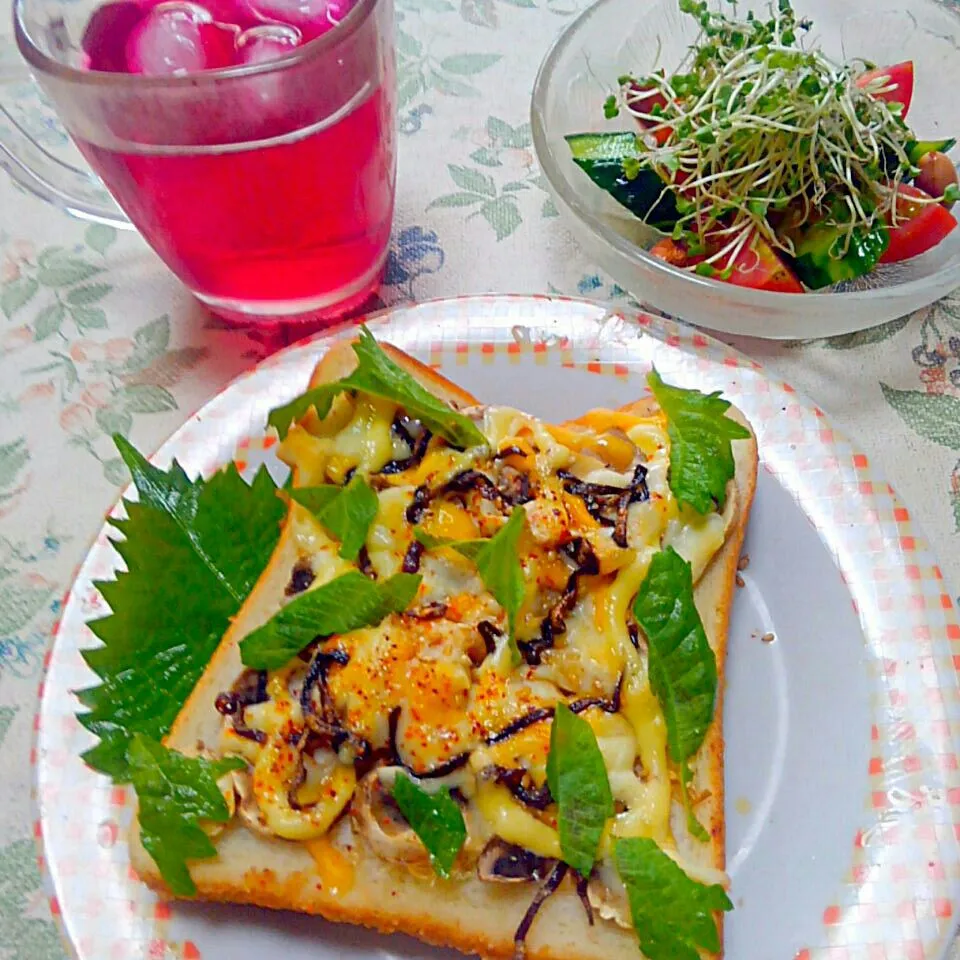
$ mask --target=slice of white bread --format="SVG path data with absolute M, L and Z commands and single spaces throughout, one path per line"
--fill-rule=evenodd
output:
M 385 932 L 402 931 L 427 942 L 489 957 L 512 957 L 514 934 L 532 900 L 536 886 L 530 883 L 494 883 L 476 878 L 449 881 L 416 876 L 377 857 L 358 838 L 349 839 L 349 817 L 341 821 L 337 843 L 350 842 L 354 871 L 351 885 L 331 883 L 305 845 L 253 833 L 235 819 L 217 840 L 218 858 L 190 864 L 198 899 L 250 904 L 317 914 L 330 920 L 370 926 Z M 722 700 L 728 619 L 736 572 L 756 478 L 757 448 L 753 439 L 735 442 L 736 473 L 728 499 L 731 514 L 725 541 L 696 586 L 696 601 L 718 663 L 719 681 L 715 719 L 695 763 L 694 792 L 709 794 L 697 807 L 698 816 L 711 835 L 707 844 L 685 835 L 683 817 L 674 817 L 680 852 L 686 864 L 720 870 L 724 868 L 724 826 Z M 213 705 L 218 692 L 229 689 L 243 669 L 238 642 L 279 610 L 297 557 L 290 526 L 286 525 L 269 565 L 235 619 L 167 737 L 166 745 L 190 755 L 218 742 L 222 719 Z M 569 878 L 543 906 L 525 941 L 530 960 L 630 960 L 640 956 L 635 932 L 604 919 L 591 926 Z M 459 408 L 479 402 L 435 371 L 384 343 L 391 357 L 432 392 Z M 316 366 L 310 386 L 338 379 L 352 370 L 356 358 L 346 342 L 331 348 Z M 167 892 L 155 864 L 141 844 L 136 819 L 130 835 L 130 860 L 141 878 L 158 891 Z M 623 409 L 641 416 L 656 408 L 653 398 L 645 398 Z M 745 425 L 743 417 L 731 407 L 733 417 Z

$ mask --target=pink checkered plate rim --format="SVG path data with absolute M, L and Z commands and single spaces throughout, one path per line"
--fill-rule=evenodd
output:
M 832 427 L 824 412 L 729 347 L 677 323 L 578 299 L 482 295 L 389 310 L 368 319 L 375 334 L 412 353 L 480 397 L 558 421 L 597 406 L 616 406 L 641 396 L 651 364 L 669 381 L 723 393 L 749 417 L 758 435 L 761 460 L 757 494 L 732 614 L 725 692 L 727 859 L 736 909 L 727 918 L 724 949 L 733 960 L 942 960 L 949 945 L 960 907 L 960 778 L 956 748 L 960 706 L 960 622 L 939 568 L 910 513 L 870 461 Z M 266 911 L 162 902 L 131 873 L 125 841 L 132 797 L 86 768 L 78 756 L 93 740 L 76 722 L 73 691 L 94 682 L 78 651 L 96 643 L 85 622 L 106 612 L 92 582 L 109 577 L 119 561 L 103 528 L 76 576 L 49 657 L 36 724 L 36 829 L 51 907 L 73 956 L 81 960 L 242 960 L 282 952 L 285 959 L 452 956 L 405 940 Z M 208 474 L 232 458 L 248 476 L 263 462 L 282 476 L 272 439 L 263 432 L 268 410 L 304 389 L 313 365 L 331 340 L 352 334 L 348 327 L 284 350 L 236 380 L 186 422 L 152 458 L 164 466 L 175 456 L 190 474 Z

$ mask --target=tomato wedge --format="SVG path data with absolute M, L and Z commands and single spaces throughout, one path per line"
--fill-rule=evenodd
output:
M 804 288 L 796 276 L 774 249 L 762 236 L 755 232 L 750 241 L 743 246 L 732 263 L 732 274 L 724 281 L 738 286 L 771 292 L 796 294 L 804 292 Z M 674 266 L 685 267 L 696 265 L 704 260 L 703 256 L 689 256 L 684 245 L 666 237 L 649 250 L 652 255 Z M 716 270 L 723 272 L 731 266 L 730 257 L 725 257 L 715 263 Z
M 733 262 L 733 272 L 728 282 L 745 287 L 781 293 L 804 293 L 804 288 L 792 270 L 788 267 L 770 244 L 759 233 L 755 233 L 751 240 L 746 244 Z M 722 268 L 727 268 L 725 262 Z
M 680 267 L 689 267 L 703 261 L 704 256 L 691 256 L 684 245 L 670 238 L 664 238 L 656 243 L 649 251 L 651 255 L 673 266 Z
M 905 61 L 897 64 L 868 71 L 858 77 L 855 84 L 861 88 L 867 85 L 877 78 L 884 77 L 888 78 L 888 83 L 884 86 L 892 86 L 890 90 L 877 94 L 876 98 L 886 102 L 901 103 L 903 108 L 901 117 L 905 118 L 909 110 L 912 100 L 914 85 L 914 66 L 913 61 Z
M 930 200 L 929 195 L 915 187 L 902 184 L 898 187 L 897 204 L 898 225 L 890 229 L 890 240 L 888 248 L 880 259 L 879 263 L 894 263 L 917 256 L 933 248 L 958 226 L 955 216 L 938 203 L 917 204 L 911 200 Z
M 659 89 L 651 85 L 642 85 L 634 81 L 630 83 L 627 89 L 630 100 L 630 106 L 642 113 L 650 113 L 655 105 L 665 109 L 667 103 L 665 95 Z M 670 128 L 661 128 L 651 134 L 659 146 L 664 145 L 669 138 L 671 133 Z M 640 118 L 636 118 L 638 124 L 644 132 L 648 131 L 652 124 Z

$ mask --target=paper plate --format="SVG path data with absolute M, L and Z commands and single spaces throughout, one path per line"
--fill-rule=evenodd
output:
M 955 742 L 960 708 L 956 667 L 960 660 L 960 624 L 936 563 L 908 511 L 868 459 L 832 428 L 824 413 L 749 360 L 707 337 L 669 322 L 576 300 L 497 296 L 440 301 L 392 311 L 369 320 L 373 331 L 429 363 L 480 397 L 560 421 L 596 406 L 616 406 L 640 396 L 651 363 L 670 381 L 724 393 L 751 419 L 759 439 L 761 470 L 744 553 L 750 558 L 734 596 L 725 697 L 727 854 L 735 907 L 725 926 L 726 956 L 735 960 L 941 960 L 950 941 L 960 904 L 960 776 Z M 86 768 L 78 755 L 94 741 L 76 722 L 73 691 L 95 682 L 78 652 L 97 643 L 84 622 L 106 611 L 91 582 L 110 576 L 118 560 L 104 529 L 81 567 L 66 601 L 42 689 L 35 756 L 39 838 L 52 907 L 78 960 L 324 960 L 381 957 L 453 957 L 452 953 L 307 917 L 218 905 L 163 903 L 130 871 L 125 840 L 132 796 Z M 327 339 L 290 347 L 233 383 L 185 424 L 153 458 L 164 466 L 175 456 L 190 474 L 207 474 L 231 459 L 249 473 L 264 461 L 284 475 L 263 429 L 268 410 L 302 391 Z

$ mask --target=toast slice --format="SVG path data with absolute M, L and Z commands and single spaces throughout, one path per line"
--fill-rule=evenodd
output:
M 247 904 L 317 914 L 334 921 L 365 925 L 385 932 L 402 931 L 423 941 L 489 957 L 513 957 L 518 950 L 515 935 L 529 909 L 537 884 L 480 879 L 472 864 L 449 880 L 439 880 L 426 865 L 403 855 L 393 856 L 396 838 L 386 829 L 373 842 L 356 810 L 359 790 L 348 810 L 323 837 L 300 842 L 273 836 L 257 818 L 236 817 L 215 836 L 218 857 L 190 864 L 198 899 Z M 692 794 L 699 798 L 695 809 L 710 838 L 705 844 L 692 837 L 675 796 L 670 803 L 670 830 L 676 843 L 676 858 L 691 877 L 710 883 L 724 877 L 724 835 L 722 699 L 728 620 L 736 572 L 756 480 L 757 450 L 753 437 L 733 442 L 736 472 L 728 491 L 719 546 L 697 572 L 695 600 L 718 666 L 719 682 L 714 720 L 695 760 Z M 214 706 L 218 694 L 232 687 L 243 671 L 239 641 L 271 618 L 288 600 L 292 572 L 304 559 L 304 529 L 312 523 L 305 509 L 293 502 L 273 558 L 232 624 L 165 741 L 169 747 L 189 755 L 216 753 L 226 720 Z M 521 946 L 530 960 L 609 960 L 641 956 L 622 893 L 591 882 L 589 897 L 598 919 L 590 924 L 573 881 L 569 875 L 542 905 Z M 382 345 L 388 356 L 434 394 L 461 411 L 477 407 L 477 400 L 433 370 L 389 345 Z M 318 362 L 310 388 L 345 377 L 357 363 L 349 343 L 333 346 Z M 130 835 L 130 860 L 140 877 L 158 892 L 167 892 L 156 865 L 143 848 L 135 818 Z M 593 432 L 598 418 L 587 416 L 552 429 L 563 439 Z M 651 397 L 623 407 L 619 414 L 640 419 L 656 416 L 658 407 Z M 239 814 L 252 800 L 248 792 L 229 790 Z M 306 485 L 304 464 L 293 459 L 295 485 Z M 748 427 L 742 415 L 732 407 L 728 414 Z

